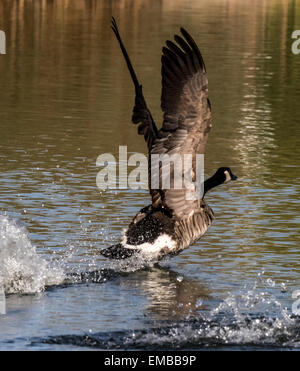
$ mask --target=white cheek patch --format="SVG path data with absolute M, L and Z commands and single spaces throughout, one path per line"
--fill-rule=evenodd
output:
M 231 177 L 228 171 L 226 171 L 228 170 L 224 171 L 224 173 L 226 177 L 225 181 L 223 182 L 225 183 L 229 182 L 231 179 Z
M 124 248 L 139 250 L 147 254 L 153 254 L 158 253 L 162 250 L 166 248 L 170 251 L 172 251 L 176 248 L 177 244 L 170 236 L 166 234 L 162 234 L 152 243 L 148 243 L 148 242 L 138 245 L 133 245 L 127 244 L 127 240 L 126 235 L 124 235 L 121 242 Z

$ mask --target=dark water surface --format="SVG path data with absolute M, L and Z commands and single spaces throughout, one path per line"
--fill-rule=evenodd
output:
M 300 349 L 299 323 L 295 290 L 300 290 L 299 213 L 300 118 L 299 113 L 300 83 L 300 56 L 292 53 L 292 32 L 300 28 L 300 1 L 219 0 L 199 1 L 103 1 L 65 0 L 59 1 L 1 0 L 0 5 L 0 29 L 6 32 L 7 52 L 0 56 L 0 313 L 0 349 L 205 349 Z M 207 198 L 216 215 L 213 226 L 201 240 L 175 258 L 145 268 L 143 262 L 135 262 L 131 265 L 107 262 L 98 251 L 116 241 L 135 213 L 151 201 L 146 190 L 114 190 L 100 192 L 96 185 L 97 168 L 96 160 L 99 155 L 108 152 L 118 156 L 119 145 L 126 145 L 129 152 L 147 152 L 143 140 L 130 122 L 134 93 L 128 72 L 110 27 L 111 15 L 117 19 L 121 33 L 144 89 L 145 98 L 158 124 L 162 116 L 160 109 L 160 61 L 162 44 L 183 26 L 194 36 L 203 54 L 208 72 L 210 97 L 213 110 L 213 125 L 205 158 L 205 173 L 210 176 L 219 166 L 230 166 L 239 177 L 238 181 L 215 189 Z

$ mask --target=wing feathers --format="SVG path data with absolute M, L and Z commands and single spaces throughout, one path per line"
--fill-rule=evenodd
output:
M 181 28 L 182 36 L 174 35 L 175 43 L 168 40 L 162 50 L 162 84 L 161 107 L 164 112 L 164 121 L 152 148 L 151 154 L 179 154 L 183 160 L 185 154 L 203 154 L 209 131 L 211 126 L 210 121 L 211 116 L 210 105 L 207 94 L 207 81 L 205 65 L 201 54 L 195 42 L 186 30 Z M 194 195 L 195 190 L 186 188 L 183 178 L 183 189 L 163 189 L 150 189 L 154 206 L 161 205 L 180 218 L 192 215 L 196 210 L 200 211 L 201 201 L 190 197 Z M 183 169 L 195 173 L 195 161 L 193 159 L 191 170 Z M 160 185 L 163 176 L 162 172 L 164 168 L 160 167 Z M 171 169 L 170 177 L 174 176 L 174 170 Z
M 180 28 L 181 32 L 194 52 L 200 65 L 200 67 L 205 73 L 206 71 L 205 64 L 199 49 L 197 45 L 193 39 L 189 34 L 184 28 Z
M 145 101 L 142 90 L 142 85 L 140 85 L 137 78 L 129 57 L 120 36 L 116 22 L 114 17 L 112 17 L 112 25 L 111 27 L 118 41 L 125 60 L 133 82 L 135 87 L 135 91 L 136 95 L 135 100 L 135 105 L 133 110 L 132 121 L 135 124 L 141 123 L 138 128 L 138 134 L 143 135 L 147 144 L 149 151 L 151 150 L 154 141 L 157 136 L 158 131 L 156 127 L 155 123 Z

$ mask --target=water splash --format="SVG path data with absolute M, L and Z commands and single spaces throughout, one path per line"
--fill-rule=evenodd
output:
M 244 324 L 232 322 L 229 317 L 226 321 L 208 321 L 199 318 L 178 322 L 168 326 L 155 327 L 146 329 L 139 329 L 123 331 L 90 333 L 88 334 L 76 334 L 52 336 L 40 339 L 32 339 L 32 344 L 40 343 L 55 344 L 65 344 L 111 350 L 115 349 L 122 350 L 169 350 L 184 349 L 191 350 L 205 348 L 228 347 L 231 349 L 247 347 L 247 349 L 256 348 L 300 348 L 300 340 L 299 333 L 300 325 L 299 321 L 283 329 L 278 323 L 276 319 L 264 318 L 253 318 Z
M 152 263 L 142 259 L 134 259 L 126 261 L 108 261 L 102 263 L 100 268 L 95 262 L 88 264 L 89 269 L 82 272 L 82 267 L 78 266 L 74 267 L 73 264 L 69 264 L 71 254 L 70 253 L 60 259 L 55 265 L 51 264 L 40 256 L 37 252 L 28 235 L 28 231 L 15 220 L 10 218 L 6 215 L 0 215 L 0 289 L 3 288 L 5 294 L 17 293 L 30 294 L 41 292 L 50 286 L 90 282 L 101 283 L 120 274 L 132 272 L 150 266 Z
M 64 274 L 61 268 L 52 266 L 45 260 L 37 254 L 36 249 L 32 244 L 29 238 L 28 233 L 25 227 L 18 225 L 16 221 L 11 219 L 5 215 L 0 215 L 0 287 L 3 287 L 5 293 L 24 293 L 29 294 L 40 292 L 44 290 L 46 286 L 61 283 L 64 279 Z
M 205 310 L 201 310 L 201 301 L 198 312 L 177 321 L 170 320 L 156 321 L 148 328 L 110 332 L 99 332 L 84 334 L 70 334 L 55 336 L 39 339 L 33 339 L 32 343 L 64 344 L 103 349 L 140 350 L 164 350 L 213 348 L 250 349 L 272 349 L 276 348 L 285 349 L 300 349 L 300 318 L 290 313 L 277 298 L 274 283 L 260 274 L 252 286 L 243 288 L 234 293 L 228 293 L 225 298 L 216 305 Z

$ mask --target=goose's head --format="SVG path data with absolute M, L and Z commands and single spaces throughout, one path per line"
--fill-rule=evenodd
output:
M 236 180 L 237 176 L 234 175 L 229 167 L 220 167 L 213 176 L 208 179 L 204 182 L 204 191 L 203 198 L 206 193 L 206 192 L 215 187 L 221 184 L 229 182 L 231 180 Z
M 237 178 L 238 177 L 234 175 L 229 167 L 220 167 L 216 172 L 214 176 L 219 184 L 226 183 L 230 181 L 231 180 L 236 180 Z

